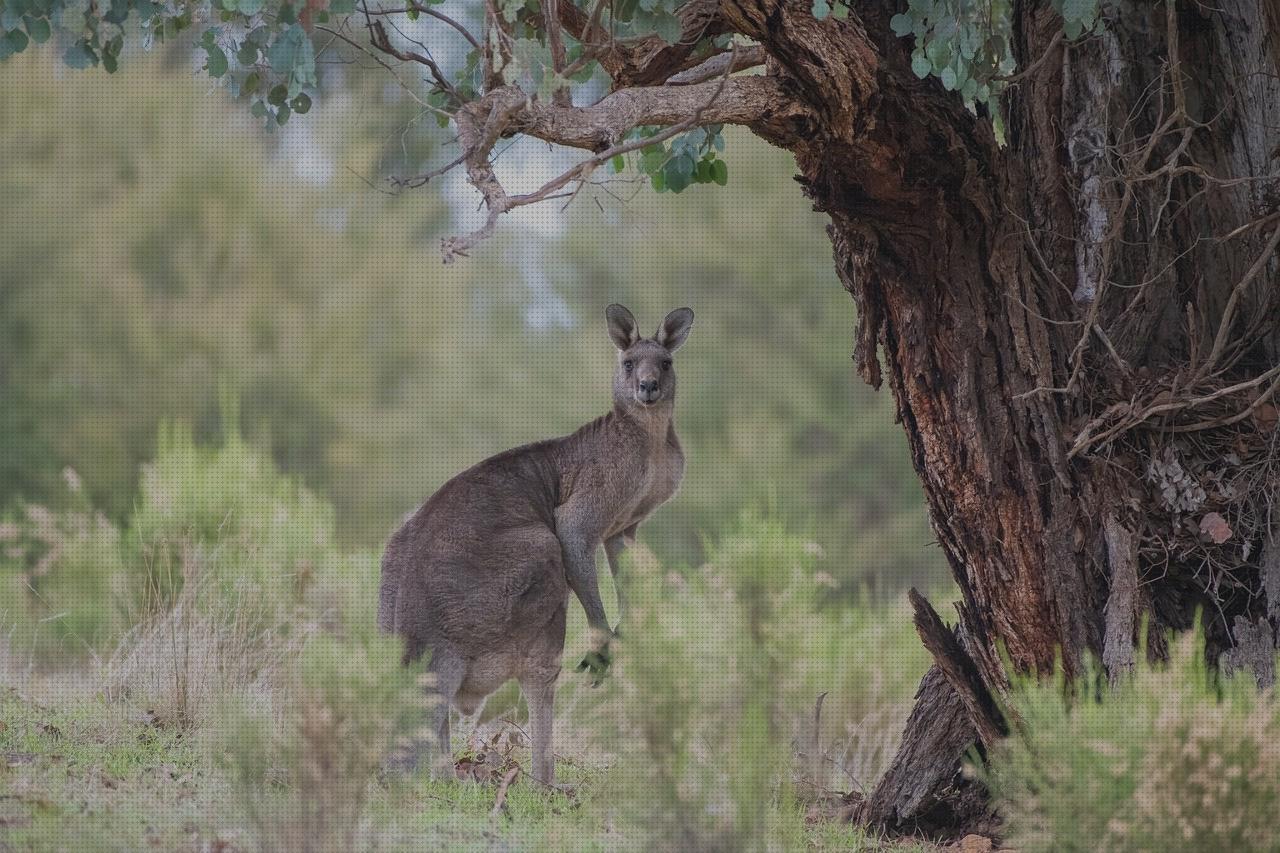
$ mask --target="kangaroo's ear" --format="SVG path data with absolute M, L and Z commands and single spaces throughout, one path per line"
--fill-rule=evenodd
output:
M 669 351 L 673 352 L 679 348 L 686 340 L 693 324 L 694 315 L 691 309 L 683 307 L 669 313 L 655 334 L 654 340 Z
M 606 309 L 606 316 L 609 335 L 619 350 L 625 351 L 640 340 L 640 335 L 635 318 L 629 310 L 620 304 L 611 304 Z

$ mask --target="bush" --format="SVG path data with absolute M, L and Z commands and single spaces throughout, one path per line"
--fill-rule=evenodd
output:
M 1205 661 L 1203 637 L 1198 631 L 1174 642 L 1167 665 L 1140 664 L 1134 673 L 1109 688 L 1100 666 L 1092 663 L 1070 687 L 1061 679 L 1041 685 L 1025 678 L 1015 683 L 1010 705 L 1021 725 L 996 751 L 989 770 L 984 775 L 1006 820 L 1010 846 L 1028 851 L 1228 850 L 1269 852 L 1280 848 L 1280 828 L 1273 819 L 1280 807 L 1280 709 L 1272 692 L 1259 693 L 1250 674 L 1223 675 L 1210 669 Z
M 238 696 L 225 702 L 215 722 L 214 756 L 228 774 L 233 790 L 264 851 L 285 850 L 311 853 L 354 850 L 368 785 L 396 737 L 423 708 L 410 671 L 400 665 L 400 648 L 396 640 L 372 634 L 343 637 L 320 633 L 308 639 L 297 658 L 287 668 L 284 686 L 270 696 Z
M 748 511 L 720 541 L 708 545 L 709 562 L 690 574 L 665 571 L 642 547 L 630 552 L 621 577 L 630 606 L 617 641 L 616 662 L 596 711 L 606 723 L 599 733 L 604 748 L 618 755 L 619 764 L 609 781 L 620 789 L 605 801 L 616 803 L 626 824 L 652 848 L 716 850 L 792 849 L 805 835 L 796 796 L 827 792 L 830 785 L 871 784 L 896 744 L 902 716 L 876 716 L 869 733 L 862 729 L 876 704 L 908 702 L 928 663 L 901 608 L 823 608 L 823 597 L 833 594 L 834 582 L 815 570 L 816 548 L 769 515 Z M 884 666 L 875 654 L 887 640 L 904 658 L 884 683 L 872 675 Z M 853 744 L 860 736 L 884 749 L 883 756 L 857 753 Z M 821 726 L 814 731 L 814 703 L 825 693 Z M 868 694 L 881 686 L 889 696 Z
M 64 666 L 110 647 L 128 623 L 126 601 L 128 582 L 120 531 L 100 514 L 91 510 L 80 489 L 77 476 L 69 469 L 63 474 L 70 490 L 66 509 L 55 510 L 30 503 L 0 522 L 0 563 L 5 591 L 0 608 L 0 617 L 10 630 L 10 640 L 17 649 L 35 654 L 41 661 Z
M 227 583 L 250 583 L 264 604 L 287 609 L 317 577 L 339 559 L 334 542 L 334 513 L 332 507 L 278 471 L 272 462 L 247 445 L 232 427 L 219 448 L 198 448 L 185 424 L 162 425 L 155 461 L 143 467 L 140 502 L 130 521 L 131 539 L 139 563 L 146 568 L 147 590 L 162 602 L 169 601 L 186 578 L 201 572 L 201 566 L 218 565 Z M 234 406 L 224 403 L 223 424 L 236 424 Z

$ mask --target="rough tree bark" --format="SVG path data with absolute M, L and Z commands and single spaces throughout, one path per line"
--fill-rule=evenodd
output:
M 1280 121 L 1280 1 L 1136 4 L 1110 11 L 1107 30 L 1067 46 L 1049 2 L 1015 2 L 1014 46 L 1026 76 L 1007 93 L 1008 145 L 998 146 L 988 122 L 970 114 L 935 82 L 915 79 L 905 43 L 891 35 L 887 20 L 898 4 L 857 3 L 849 22 L 814 21 L 802 5 L 776 0 L 726 0 L 721 11 L 734 29 L 761 41 L 776 72 L 813 111 L 805 135 L 773 139 L 795 153 L 805 191 L 829 218 L 837 272 L 859 308 L 856 357 L 863 378 L 877 387 L 887 376 L 928 501 L 933 524 L 961 591 L 959 643 L 936 644 L 939 666 L 924 679 L 900 756 L 860 811 L 862 819 L 894 829 L 951 829 L 983 817 L 983 806 L 959 773 L 960 750 L 991 722 L 975 718 L 959 671 L 974 671 L 992 691 L 1003 686 L 997 641 L 1020 669 L 1047 672 L 1059 651 L 1071 671 L 1086 652 L 1123 664 L 1132 659 L 1139 612 L 1159 628 L 1185 628 L 1203 606 L 1211 653 L 1275 648 L 1275 603 L 1267 603 L 1268 508 L 1277 483 L 1275 407 L 1280 319 Z M 1250 636 L 1233 636 L 1235 619 Z

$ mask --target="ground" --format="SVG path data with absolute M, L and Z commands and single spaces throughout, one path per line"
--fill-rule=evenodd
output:
M 256 849 L 255 834 L 238 815 L 234 794 L 223 776 L 206 762 L 196 737 L 160 724 L 143 710 L 90 695 L 60 702 L 57 707 L 33 701 L 9 687 L 0 702 L 0 850 L 118 850 L 229 851 Z M 432 782 L 424 773 L 370 782 L 367 805 L 357 833 L 368 847 L 384 850 L 612 850 L 630 846 L 611 824 L 608 806 L 598 800 L 610 769 L 561 757 L 557 769 L 566 791 L 550 791 L 521 777 L 504 790 L 498 774 L 480 783 L 473 779 Z M 932 852 L 941 848 L 917 841 L 879 841 L 843 821 L 809 820 L 806 832 L 807 850 Z M 467 769 L 465 748 L 459 750 L 459 774 Z

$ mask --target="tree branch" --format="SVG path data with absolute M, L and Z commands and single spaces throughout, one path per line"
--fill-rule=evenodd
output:
M 411 1 L 407 6 L 393 9 L 381 9 L 369 10 L 366 14 L 373 16 L 384 16 L 405 14 L 406 11 L 411 11 L 432 17 L 452 27 L 458 32 L 476 49 L 481 49 L 480 42 L 460 23 L 449 16 L 437 11 L 430 7 Z
M 665 85 L 693 85 L 725 75 L 727 68 L 731 73 L 748 69 L 764 64 L 767 58 L 764 48 L 757 44 L 737 50 L 716 54 L 699 65 L 673 75 L 665 81 Z
M 363 8 L 366 25 L 369 32 L 371 45 L 381 52 L 402 61 L 413 61 L 428 68 L 438 88 L 452 96 L 456 100 L 462 100 L 459 94 L 440 67 L 430 57 L 411 51 L 403 51 L 392 45 L 381 20 L 375 20 L 371 18 L 366 4 Z
M 796 118 L 799 107 L 778 78 L 762 76 L 746 76 L 683 86 L 656 86 L 620 90 L 587 107 L 575 108 L 532 102 L 512 129 L 552 143 L 598 152 L 617 145 L 630 130 L 638 126 L 668 126 L 681 123 L 697 113 L 702 124 L 724 123 L 754 126 L 761 123 L 783 122 Z
M 662 142 L 686 130 L 709 124 L 769 125 L 800 120 L 803 110 L 788 94 L 778 78 L 759 76 L 732 78 L 724 73 L 718 81 L 684 86 L 629 89 L 613 93 L 592 106 L 577 108 L 533 101 L 517 87 L 505 86 L 488 93 L 483 99 L 463 106 L 455 116 L 466 161 L 469 182 L 483 195 L 488 214 L 484 225 L 473 233 L 442 240 L 442 254 L 446 263 L 466 254 L 471 247 L 491 236 L 500 215 L 514 208 L 547 200 L 571 183 L 585 181 L 598 166 L 619 155 Z M 498 138 L 518 133 L 556 144 L 592 151 L 593 155 L 531 193 L 510 197 L 495 176 L 489 154 Z M 667 129 L 653 136 L 623 143 L 628 132 L 639 126 L 661 126 Z
M 599 43 L 592 41 L 595 35 L 608 36 L 597 24 L 604 2 L 598 0 L 590 16 L 572 3 L 566 0 L 556 4 L 559 20 L 565 30 L 588 49 L 595 48 L 597 60 L 612 79 L 615 90 L 638 86 L 648 86 L 661 83 L 674 74 L 701 63 L 707 56 L 694 57 L 695 52 L 704 39 L 722 35 L 731 31 L 721 15 L 720 0 L 689 0 L 675 12 L 681 23 L 681 35 L 675 44 L 668 44 L 656 35 L 622 41 L 607 38 Z

